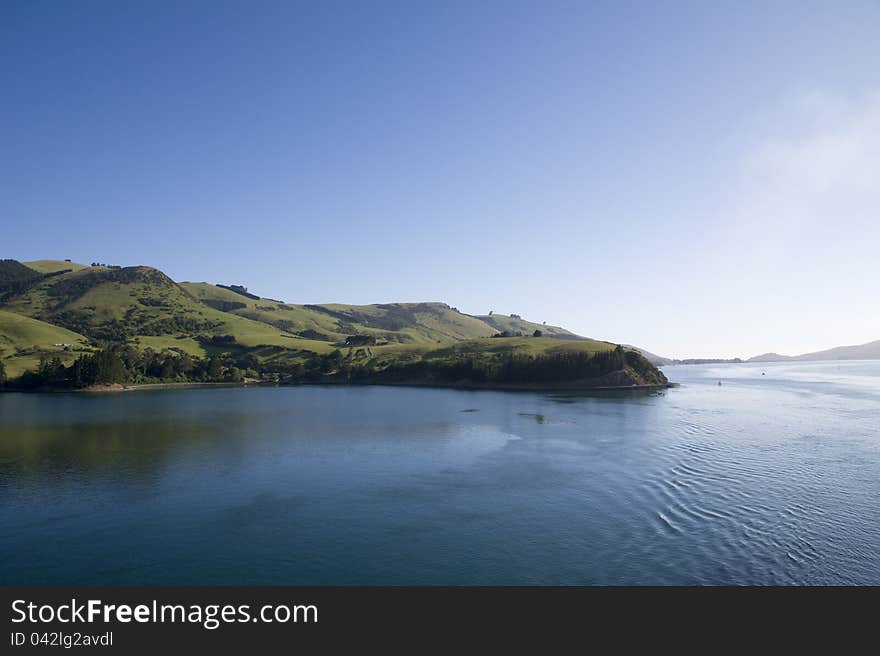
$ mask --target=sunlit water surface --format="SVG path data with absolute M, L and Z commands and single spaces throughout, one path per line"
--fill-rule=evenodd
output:
M 0 583 L 505 584 L 880 584 L 880 362 L 818 363 L 668 367 L 666 373 L 680 388 L 647 394 L 564 395 L 378 387 L 317 387 L 148 391 L 111 395 L 0 395 Z

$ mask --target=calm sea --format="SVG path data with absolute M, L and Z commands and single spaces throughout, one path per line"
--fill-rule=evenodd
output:
M 680 388 L 646 394 L 563 395 L 382 387 L 316 387 L 148 391 L 111 395 L 0 395 L 0 583 L 143 584 L 880 584 L 880 362 L 817 363 L 667 367 L 666 373 Z

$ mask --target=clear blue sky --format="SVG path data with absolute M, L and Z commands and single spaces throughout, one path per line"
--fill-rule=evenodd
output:
M 792 353 L 879 339 L 880 149 L 880 2 L 591 2 L 51 2 L 7 0 L 0 5 L 0 257 L 154 265 L 178 280 L 242 283 L 261 295 L 297 302 L 371 302 L 442 300 L 469 313 L 509 312 L 672 356 L 746 356 L 769 350 Z

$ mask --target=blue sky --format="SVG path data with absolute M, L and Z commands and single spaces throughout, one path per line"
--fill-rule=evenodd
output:
M 880 305 L 876 300 L 880 237 L 880 2 L 591 3 L 583 2 L 311 2 L 5 2 L 0 4 L 0 204 L 2 257 L 154 265 L 177 279 L 244 284 L 261 295 L 297 302 L 445 301 L 467 313 L 508 312 L 671 356 L 747 356 L 766 351 L 793 353 L 880 339 Z

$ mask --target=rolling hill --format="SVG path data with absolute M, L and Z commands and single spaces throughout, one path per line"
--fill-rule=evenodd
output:
M 9 298 L 25 290 L 34 282 L 42 278 L 42 274 L 14 260 L 0 260 L 0 304 L 5 299 Z
M 55 273 L 63 271 L 78 271 L 88 267 L 85 265 L 75 263 L 68 260 L 36 260 L 22 263 L 29 268 L 43 274 Z
M 0 313 L 0 346 L 7 371 L 16 374 L 33 369 L 41 358 L 59 357 L 65 365 L 82 353 L 124 347 L 126 362 L 144 377 L 186 376 L 188 370 L 215 379 L 217 375 L 263 377 L 337 381 L 363 380 L 384 374 L 430 380 L 440 372 L 447 377 L 466 370 L 487 379 L 500 380 L 515 362 L 522 377 L 525 363 L 543 358 L 569 370 L 567 376 L 608 374 L 610 365 L 626 368 L 632 384 L 658 380 L 647 361 L 614 355 L 590 361 L 598 354 L 614 352 L 616 345 L 580 337 L 562 328 L 529 322 L 516 316 L 471 316 L 440 302 L 388 303 L 369 305 L 323 304 L 303 305 L 262 298 L 241 286 L 186 282 L 178 283 L 152 266 L 87 266 L 65 261 L 43 260 L 22 264 L 11 259 L 0 262 Z M 221 363 L 208 372 L 208 360 Z M 196 358 L 196 370 L 186 358 Z M 531 337 L 539 329 L 542 337 Z
M 493 314 L 489 315 L 478 315 L 475 317 L 493 328 L 498 332 L 506 332 L 512 335 L 531 335 L 538 329 L 544 336 L 565 339 L 585 339 L 580 336 L 573 333 L 563 328 L 536 323 L 524 320 L 515 315 L 506 316 L 506 315 Z
M 239 316 L 268 324 L 277 328 L 306 338 L 338 342 L 353 334 L 367 334 L 389 343 L 420 344 L 448 343 L 459 340 L 491 336 L 497 331 L 479 319 L 462 313 L 444 303 L 395 303 L 368 305 L 327 304 L 323 305 L 298 305 L 246 295 L 207 283 L 193 283 L 185 282 L 180 285 L 193 296 L 211 307 Z
M 27 289 L 5 302 L 3 309 L 72 330 L 94 340 L 117 341 L 144 338 L 154 346 L 165 344 L 173 346 L 175 340 L 230 334 L 238 344 L 245 346 L 275 345 L 286 346 L 292 341 L 300 342 L 301 338 L 263 323 L 217 310 L 200 302 L 163 273 L 150 267 L 136 266 L 123 268 L 88 267 L 38 280 Z
M 0 357 L 3 361 L 8 375 L 13 376 L 21 374 L 26 370 L 35 368 L 39 362 L 41 353 L 53 357 L 59 357 L 65 364 L 69 364 L 80 352 L 88 350 L 88 340 L 83 336 L 67 329 L 7 311 L 0 310 Z

